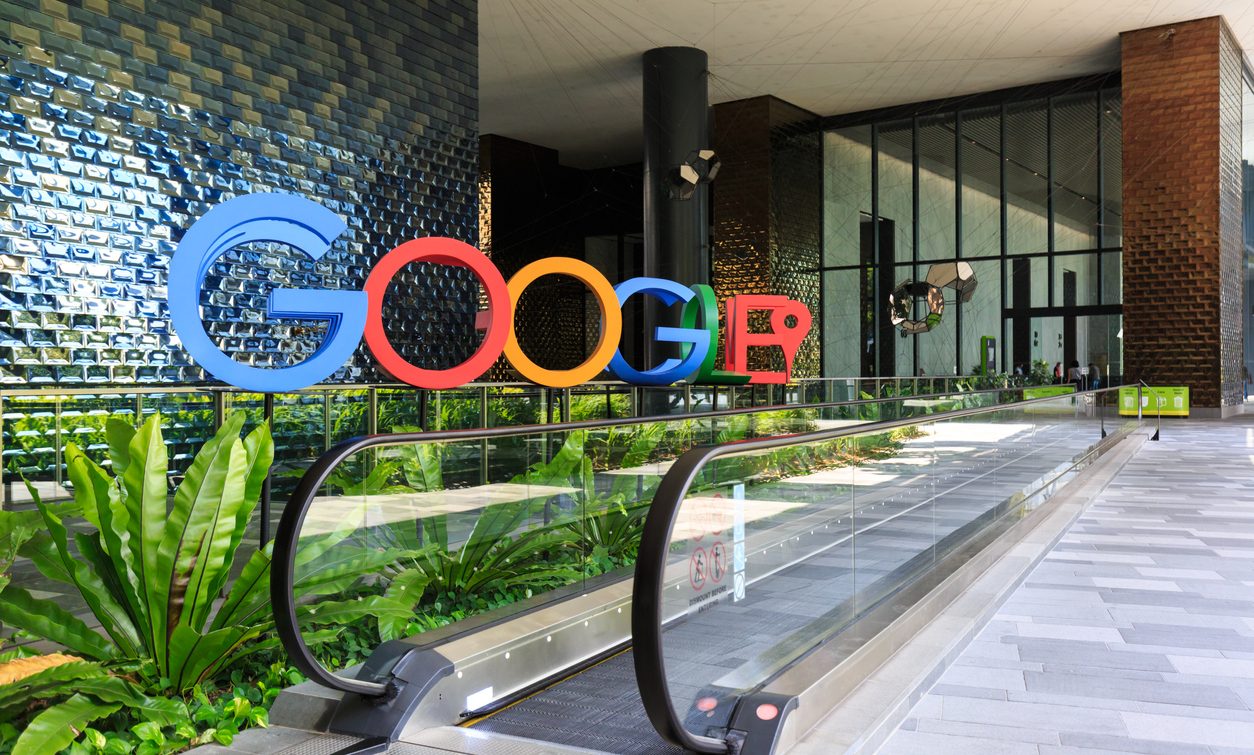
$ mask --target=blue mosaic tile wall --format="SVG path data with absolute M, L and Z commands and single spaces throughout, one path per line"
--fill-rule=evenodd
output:
M 233 251 L 212 269 L 201 298 L 211 334 L 237 359 L 265 367 L 296 362 L 318 347 L 321 324 L 264 321 L 265 298 L 272 286 L 360 288 L 374 260 L 404 239 L 441 234 L 475 243 L 477 151 L 477 0 L 303 0 L 3 0 L 0 4 L 0 385 L 57 385 L 213 382 L 183 354 L 166 318 L 166 263 L 186 228 L 210 207 L 241 192 L 298 192 L 343 215 L 351 228 L 318 264 L 281 249 L 261 246 Z M 465 358 L 450 342 L 471 348 L 477 286 L 464 274 L 410 265 L 393 284 L 388 303 L 393 341 L 402 353 L 421 366 L 446 366 Z M 380 381 L 364 348 L 328 382 Z

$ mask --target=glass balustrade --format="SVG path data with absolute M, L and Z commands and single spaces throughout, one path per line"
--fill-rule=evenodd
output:
M 681 745 L 707 752 L 725 752 L 724 731 L 739 699 L 758 691 L 821 644 L 837 636 L 954 555 L 979 544 L 1041 504 L 1056 487 L 1076 473 L 1114 433 L 1137 421 L 1117 417 L 1114 391 L 1098 391 L 879 423 L 868 429 L 853 425 L 691 451 L 675 463 L 655 500 L 636 574 L 633 627 L 641 691 L 652 720 L 673 720 Z

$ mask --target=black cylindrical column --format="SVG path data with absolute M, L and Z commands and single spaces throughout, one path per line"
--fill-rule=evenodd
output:
M 643 275 L 671 279 L 686 285 L 709 282 L 708 186 L 703 183 L 686 200 L 674 196 L 670 187 L 675 172 L 695 151 L 709 148 L 707 71 L 708 59 L 704 50 L 688 47 L 664 47 L 650 50 L 643 54 L 644 230 Z M 677 350 L 668 345 L 663 352 L 651 341 L 654 328 L 659 324 L 679 324 L 658 321 L 659 307 L 650 302 L 643 311 L 644 347 L 634 361 L 641 368 L 653 367 L 668 356 L 678 356 Z
M 708 187 L 701 184 L 690 199 L 669 199 L 667 187 L 671 175 L 694 151 L 709 148 L 707 73 L 708 55 L 700 49 L 687 47 L 664 47 L 647 51 L 643 57 L 644 177 L 644 275 L 671 278 L 687 285 L 708 282 Z

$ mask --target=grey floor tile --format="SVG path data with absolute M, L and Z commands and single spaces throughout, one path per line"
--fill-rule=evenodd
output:
M 1254 448 L 1247 440 L 1254 428 L 1254 415 L 1224 422 L 1176 422 L 1165 428 L 1162 441 L 1146 444 L 979 634 L 921 703 L 934 712 L 933 698 L 941 698 L 942 716 L 918 716 L 907 741 L 894 734 L 886 752 L 957 752 L 997 751 L 997 746 L 1035 746 L 1039 755 L 1098 755 L 1102 753 L 1140 753 L 1144 755 L 1254 755 L 1254 463 Z M 1005 690 L 1006 700 L 986 699 L 969 691 Z M 1025 689 L 1014 688 L 1020 675 Z

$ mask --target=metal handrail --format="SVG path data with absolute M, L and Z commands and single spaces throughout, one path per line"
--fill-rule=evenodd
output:
M 346 459 L 366 449 L 403 444 L 481 440 L 662 422 L 671 422 L 803 409 L 821 409 L 884 403 L 888 402 L 952 397 L 954 392 L 866 399 L 803 405 L 785 405 L 719 410 L 688 414 L 655 416 L 476 429 L 370 435 L 351 438 L 334 446 L 313 462 L 300 479 L 283 510 L 274 538 L 271 583 L 271 600 L 274 608 L 276 631 L 293 665 L 310 679 L 327 687 L 370 697 L 386 696 L 392 693 L 389 685 L 346 678 L 330 673 L 314 658 L 300 631 L 294 594 L 296 554 L 299 534 L 315 496 L 336 467 Z M 959 395 L 1002 393 L 1012 389 L 997 388 L 963 392 Z
M 259 392 L 218 384 L 169 385 L 158 383 L 101 384 L 73 386 L 51 383 L 45 386 L 13 388 L 0 385 L 0 398 L 47 396 L 220 393 L 247 395 L 263 395 Z M 842 377 L 795 378 L 786 385 L 873 381 L 888 384 L 910 381 L 920 382 L 931 381 L 948 383 L 969 378 L 973 376 L 878 377 L 872 376 L 846 376 Z M 368 390 L 425 390 L 404 383 L 378 382 L 374 383 L 325 383 L 281 392 L 276 395 L 312 394 L 329 391 Z M 523 388 L 550 390 L 537 384 L 523 381 L 469 382 L 456 388 L 430 392 L 451 393 L 484 389 Z M 575 388 L 586 388 L 590 391 L 610 388 L 630 389 L 643 387 L 620 381 L 607 380 L 586 382 Z M 643 386 L 649 390 L 678 391 L 695 387 L 719 388 L 724 386 L 680 382 L 666 386 Z M 1014 388 L 1019 386 L 1008 385 L 1001 388 Z
M 1142 379 L 1138 379 L 1138 418 L 1143 414 L 1143 392 L 1148 391 L 1150 396 L 1154 399 L 1157 419 L 1157 424 L 1154 435 L 1149 439 L 1152 441 L 1159 441 L 1161 434 L 1161 406 L 1158 399 L 1151 386 Z
M 162 394 L 223 393 L 246 395 L 263 395 L 263 392 L 215 384 L 170 386 L 157 383 L 134 383 L 130 384 L 103 384 L 88 386 L 72 387 L 53 384 L 37 388 L 10 388 L 0 387 L 0 398 L 15 397 L 44 396 Z M 272 395 L 314 394 L 328 391 L 371 390 L 427 390 L 403 383 L 342 383 L 338 384 L 321 384 L 280 392 Z M 478 390 L 485 388 L 529 388 L 539 390 L 548 390 L 534 383 L 516 382 L 480 382 L 468 383 L 453 389 L 432 392 L 451 392 Z M 619 381 L 593 381 L 580 385 L 597 389 L 612 388 L 630 388 L 636 386 Z M 682 390 L 684 384 L 676 384 L 675 389 Z
M 642 701 L 649 719 L 662 737 L 687 750 L 714 755 L 730 752 L 727 742 L 689 732 L 675 713 L 665 673 L 665 663 L 662 652 L 664 578 L 672 533 L 678 513 L 700 471 L 711 461 L 724 456 L 833 440 L 845 437 L 883 432 L 909 426 L 962 418 L 1058 400 L 1065 397 L 1094 396 L 1119 389 L 1112 387 L 1059 396 L 1052 396 L 987 407 L 960 409 L 920 417 L 883 421 L 849 427 L 738 441 L 723 444 L 700 446 L 685 452 L 672 464 L 657 488 L 643 527 L 634 573 L 631 622 L 634 664 Z

